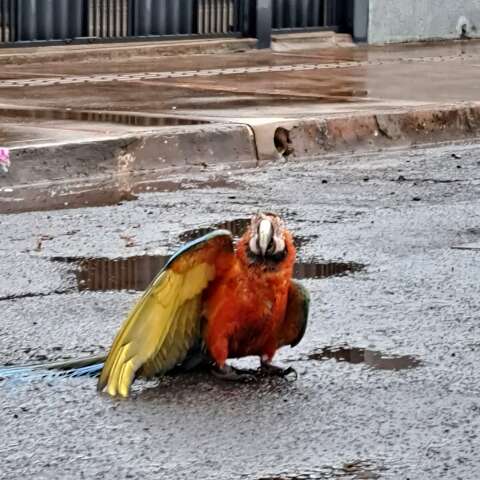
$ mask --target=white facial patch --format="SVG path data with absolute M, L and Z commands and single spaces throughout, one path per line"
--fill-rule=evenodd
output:
M 272 219 L 266 215 L 256 216 L 252 221 L 251 231 L 252 235 L 248 244 L 250 252 L 257 256 L 268 257 L 281 254 L 284 252 L 286 247 L 282 229 L 283 225 L 278 219 Z
M 264 256 L 266 253 L 273 235 L 273 228 L 272 224 L 269 220 L 264 219 L 260 223 L 258 230 L 258 243 L 261 251 Z
M 257 235 L 255 235 L 250 239 L 249 244 L 250 251 L 256 255 L 260 255 L 260 250 L 258 249 L 257 240 Z

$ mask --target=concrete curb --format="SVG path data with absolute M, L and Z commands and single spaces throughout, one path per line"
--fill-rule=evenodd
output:
M 128 136 L 86 142 L 12 149 L 12 169 L 6 177 L 0 177 L 0 212 L 4 213 L 78 205 L 78 195 L 85 195 L 80 205 L 115 202 L 128 197 L 142 184 L 165 182 L 174 174 L 192 174 L 210 168 L 250 168 L 284 158 L 280 152 L 288 154 L 288 160 L 317 157 L 326 154 L 365 151 L 480 138 L 480 104 L 435 108 L 345 115 L 319 119 L 280 119 L 254 125 L 226 124 L 167 128 Z
M 0 65 L 16 65 L 55 62 L 91 62 L 117 60 L 133 58 L 152 58 L 162 56 L 172 56 L 202 54 L 225 54 L 255 49 L 257 40 L 249 38 L 227 39 L 211 39 L 171 41 L 117 43 L 111 44 L 91 44 L 32 47 L 10 48 L 0 50 Z
M 12 167 L 7 176 L 0 180 L 0 185 L 17 185 L 23 183 L 33 183 L 41 181 L 50 181 L 108 174 L 126 174 L 137 171 L 154 170 L 162 174 L 173 173 L 177 171 L 186 172 L 204 169 L 210 162 L 226 164 L 232 167 L 251 167 L 256 165 L 257 156 L 252 133 L 248 126 L 234 125 L 200 125 L 192 127 L 180 127 L 166 128 L 160 131 L 139 133 L 135 135 L 91 141 L 36 147 L 16 148 L 11 150 Z
M 160 190 L 169 184 L 167 177 L 177 173 L 185 174 L 204 171 L 208 166 L 227 165 L 231 168 L 251 168 L 258 164 L 253 134 L 248 126 L 236 125 L 200 125 L 183 128 L 168 128 L 158 131 L 94 141 L 11 149 L 12 166 L 7 176 L 0 177 L 0 213 L 10 213 L 34 210 L 43 210 L 88 205 L 109 204 L 130 198 L 138 184 L 155 183 Z
M 290 52 L 298 50 L 303 51 L 311 49 L 314 50 L 331 48 L 356 48 L 357 44 L 354 43 L 351 35 L 338 33 L 331 31 L 322 31 L 318 32 L 283 33 L 282 34 L 272 35 L 272 50 L 278 52 Z
M 288 159 L 315 157 L 325 153 L 373 150 L 402 146 L 406 147 L 411 146 L 476 138 L 480 138 L 480 104 L 441 106 L 437 108 L 426 108 L 391 112 L 359 113 L 324 118 L 298 119 L 281 119 L 266 123 L 250 124 L 254 134 L 260 163 L 281 158 L 274 140 L 279 128 L 288 134 L 288 144 L 283 145 L 284 149 L 294 148 Z

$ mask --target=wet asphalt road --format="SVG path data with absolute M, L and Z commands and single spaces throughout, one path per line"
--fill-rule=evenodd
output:
M 434 479 L 479 479 L 480 419 L 480 251 L 455 249 L 451 246 L 480 242 L 480 145 L 456 146 L 334 157 L 231 174 L 231 187 L 145 194 L 137 200 L 117 206 L 0 216 L 0 363 L 66 358 L 104 352 L 138 292 L 77 292 L 72 265 L 50 262 L 52 256 L 112 257 L 142 254 L 165 254 L 178 244 L 178 235 L 188 229 L 246 216 L 259 209 L 282 212 L 293 232 L 305 238 L 299 253 L 300 260 L 348 260 L 367 265 L 363 271 L 340 277 L 304 281 L 312 293 L 311 321 L 304 340 L 298 347 L 279 352 L 277 362 L 293 366 L 300 373 L 296 383 L 266 379 L 250 385 L 223 384 L 203 374 L 138 384 L 130 400 L 115 400 L 96 394 L 94 378 L 0 382 L 0 479 L 92 478 L 233 479 L 353 478 Z M 407 370 L 384 370 L 357 363 L 316 360 L 308 357 L 325 347 L 345 345 L 396 355 L 414 355 L 422 364 Z

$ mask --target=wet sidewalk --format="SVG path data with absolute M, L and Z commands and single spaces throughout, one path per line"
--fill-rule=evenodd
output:
M 452 43 L 380 47 L 356 46 L 302 50 L 297 42 L 289 51 L 249 51 L 245 53 L 164 57 L 157 56 L 93 62 L 87 55 L 83 61 L 3 65 L 0 74 L 0 146 L 11 148 L 12 166 L 8 174 L 0 178 L 0 212 L 58 208 L 118 201 L 149 189 L 171 188 L 200 173 L 255 167 L 286 158 L 297 160 L 341 153 L 477 139 L 480 132 L 480 42 L 450 42 Z
M 430 108 L 480 101 L 478 82 L 480 71 L 480 42 L 453 42 L 448 43 L 402 46 L 336 48 L 298 51 L 298 46 L 290 52 L 250 51 L 246 53 L 160 57 L 154 56 L 96 62 L 83 61 L 42 63 L 23 65 L 3 65 L 0 74 L 0 142 L 2 146 L 17 147 L 110 137 L 182 124 L 203 122 L 256 124 L 278 120 L 301 118 L 321 118 L 365 112 L 385 112 L 405 109 Z

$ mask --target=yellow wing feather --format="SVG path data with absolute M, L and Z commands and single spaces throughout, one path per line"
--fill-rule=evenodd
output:
M 184 360 L 189 350 L 200 335 L 200 326 L 202 306 L 202 293 L 217 273 L 216 261 L 224 251 L 231 257 L 233 250 L 231 236 L 225 231 L 225 235 L 205 241 L 192 251 L 183 253 L 157 277 L 133 309 L 118 333 L 111 348 L 100 377 L 98 387 L 102 392 L 105 388 L 110 395 L 128 396 L 131 384 L 137 373 L 147 377 L 165 373 Z

